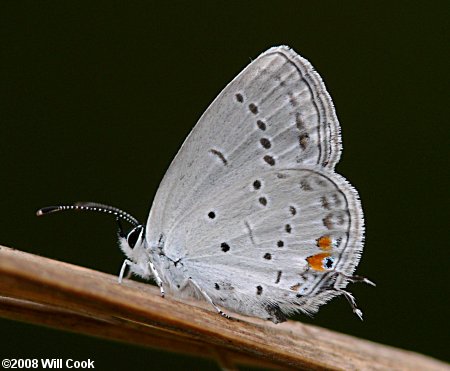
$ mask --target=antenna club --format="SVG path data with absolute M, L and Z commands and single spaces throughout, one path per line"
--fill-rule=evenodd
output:
M 67 207 L 61 206 L 50 206 L 42 208 L 38 210 L 37 209 L 36 215 L 39 216 L 40 216 L 55 212 L 62 210 L 63 210 Z

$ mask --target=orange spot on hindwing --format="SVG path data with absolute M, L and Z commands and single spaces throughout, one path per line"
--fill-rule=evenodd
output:
M 332 249 L 333 245 L 333 241 L 330 236 L 326 235 L 317 239 L 317 246 L 322 250 L 323 250 L 327 251 Z
M 334 264 L 334 259 L 332 258 L 330 253 L 321 253 L 314 255 L 310 256 L 306 259 L 311 268 L 318 271 L 324 271 L 332 269 Z

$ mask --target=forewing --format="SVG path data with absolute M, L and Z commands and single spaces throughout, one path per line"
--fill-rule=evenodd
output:
M 270 49 L 248 65 L 219 95 L 205 112 L 186 140 L 166 173 L 157 192 L 147 224 L 147 241 L 152 247 L 165 240 L 165 246 L 169 254 L 178 255 L 194 247 L 172 244 L 171 233 L 180 226 L 180 222 L 193 212 L 202 199 L 208 199 L 225 191 L 232 184 L 236 184 L 242 176 L 280 169 L 300 169 L 306 167 L 315 167 L 332 171 L 339 159 L 341 147 L 338 123 L 331 100 L 320 77 L 313 69 L 310 63 L 285 46 Z

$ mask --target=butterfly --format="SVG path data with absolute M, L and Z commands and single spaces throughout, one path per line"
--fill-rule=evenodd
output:
M 129 214 L 111 206 L 90 202 L 42 208 L 36 214 L 41 215 L 63 210 L 83 210 L 104 212 L 115 215 L 119 223 L 119 245 L 126 257 L 119 275 L 120 283 L 128 270 L 133 274 L 157 282 L 163 296 L 166 291 L 177 297 L 202 297 L 226 318 L 229 311 L 270 320 L 275 323 L 284 322 L 289 315 L 299 312 L 311 315 L 323 304 L 341 294 L 348 300 L 354 312 L 362 319 L 362 314 L 351 293 L 345 290 L 348 282 L 363 282 L 375 285 L 366 278 L 354 274 L 363 249 L 364 230 L 363 213 L 358 194 L 346 179 L 334 171 L 341 154 L 340 128 L 332 101 L 321 78 L 309 62 L 287 46 L 278 46 L 265 51 L 227 85 L 204 113 L 187 138 L 165 174 L 157 191 L 146 225 L 142 224 Z M 120 220 L 128 221 L 134 227 L 129 233 L 125 233 Z

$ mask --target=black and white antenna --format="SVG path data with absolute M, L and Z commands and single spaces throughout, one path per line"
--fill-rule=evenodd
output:
M 56 212 L 69 210 L 82 211 L 87 211 L 102 212 L 108 214 L 114 215 L 118 220 L 123 219 L 131 224 L 136 227 L 141 225 L 138 220 L 129 214 L 122 210 L 111 206 L 98 203 L 90 202 L 77 202 L 72 205 L 66 205 L 50 206 L 39 209 L 36 213 L 37 216 L 41 216 Z

